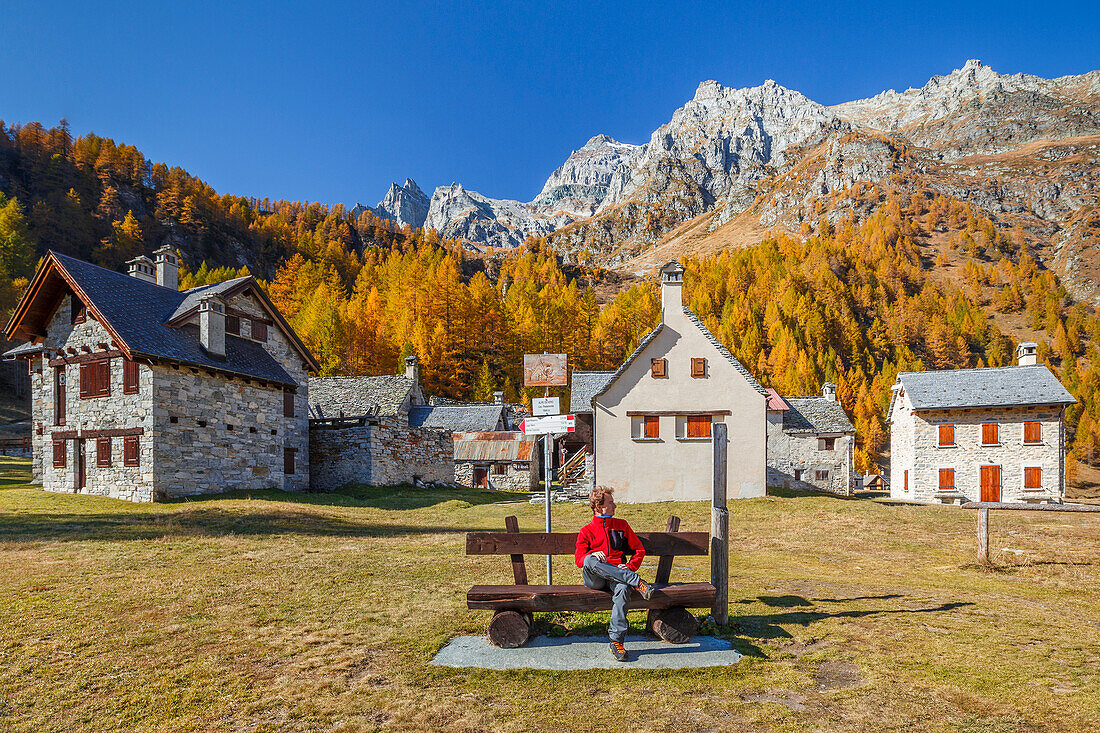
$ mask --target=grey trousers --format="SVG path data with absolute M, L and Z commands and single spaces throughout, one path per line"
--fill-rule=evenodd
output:
M 584 585 L 595 590 L 608 590 L 614 599 L 608 633 L 610 640 L 622 642 L 628 627 L 626 611 L 630 590 L 640 582 L 640 577 L 633 571 L 607 563 L 598 561 L 594 556 L 587 556 L 584 561 L 582 572 Z

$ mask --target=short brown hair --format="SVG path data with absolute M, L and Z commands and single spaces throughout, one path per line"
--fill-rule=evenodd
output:
M 589 505 L 594 514 L 602 506 L 605 496 L 613 493 L 614 489 L 606 486 L 596 486 L 590 491 L 589 501 Z

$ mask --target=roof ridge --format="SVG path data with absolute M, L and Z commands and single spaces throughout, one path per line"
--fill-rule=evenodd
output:
M 749 371 L 713 334 L 696 314 L 688 306 L 682 306 L 684 313 L 694 325 L 700 329 L 703 334 L 736 369 L 740 373 L 746 378 L 750 385 L 760 394 L 769 397 L 767 390 Z

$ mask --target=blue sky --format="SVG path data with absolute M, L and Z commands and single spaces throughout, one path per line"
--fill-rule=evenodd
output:
M 90 131 L 138 146 L 150 159 L 184 167 L 224 193 L 374 205 L 392 181 L 412 177 L 427 191 L 454 180 L 490 196 L 530 200 L 550 172 L 592 135 L 601 133 L 639 144 L 708 78 L 735 87 L 757 85 L 769 77 L 826 105 L 923 84 L 934 74 L 945 74 L 976 57 L 1003 73 L 1025 72 L 1049 77 L 1100 69 L 1100 3 L 685 2 L 675 3 L 465 2 L 442 4 L 396 0 L 388 3 L 112 3 L 104 10 L 86 2 L 5 3 L 0 30 L 0 118 L 7 123 L 68 119 L 75 135 Z

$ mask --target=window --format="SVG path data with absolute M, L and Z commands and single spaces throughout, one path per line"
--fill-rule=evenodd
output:
M 71 324 L 78 324 L 86 321 L 86 306 L 76 297 L 71 295 L 70 308 L 70 320 Z
M 289 418 L 293 418 L 295 414 L 294 407 L 294 393 L 288 389 L 284 389 L 283 394 L 283 416 Z
M 939 439 L 938 443 L 939 447 L 954 447 L 955 445 L 954 431 L 955 427 L 954 424 L 943 424 L 938 426 L 938 431 Z
M 938 491 L 955 491 L 955 470 L 952 468 L 942 468 L 938 472 L 939 476 Z
M 112 441 L 110 437 L 98 437 L 96 445 L 96 463 L 97 467 L 111 467 L 111 451 Z
M 138 386 L 139 374 L 139 366 L 137 362 L 123 358 L 123 394 L 137 394 L 139 390 Z
M 238 336 L 240 335 L 240 330 L 241 322 L 239 316 L 231 315 L 226 315 L 226 333 Z
M 1029 490 L 1042 489 L 1042 471 L 1041 467 L 1024 467 L 1024 489 Z
M 1038 421 L 1026 421 L 1023 423 L 1024 431 L 1023 442 L 1026 444 L 1041 444 L 1041 423 Z
M 831 451 L 835 449 L 835 437 L 829 437 L 827 438 L 819 438 L 818 450 L 825 451 Z
M 252 339 L 263 342 L 267 342 L 267 325 L 252 319 L 251 326 L 251 335 Z
M 999 424 L 994 422 L 990 423 L 981 423 L 982 437 L 982 445 L 999 445 Z
M 139 436 L 133 435 L 131 436 L 124 436 L 123 440 L 124 450 L 124 466 L 139 466 L 139 449 L 140 447 Z
M 820 481 L 827 481 L 829 478 L 829 470 L 815 470 L 815 480 Z
M 65 425 L 66 415 L 66 395 L 65 391 L 66 379 L 65 366 L 54 367 L 54 424 L 60 426 Z
M 491 471 L 493 475 L 506 475 L 506 464 L 500 463 L 492 464 Z
M 903 491 L 908 493 L 909 489 L 909 471 L 905 470 L 903 473 Z
M 651 359 L 651 376 L 654 378 L 667 378 L 667 359 L 661 358 Z
M 57 468 L 62 468 L 66 466 L 66 442 L 63 440 L 53 440 L 53 466 Z
M 686 438 L 711 438 L 711 415 L 688 415 L 686 421 Z
M 284 474 L 289 475 L 293 475 L 295 472 L 295 449 L 291 448 L 284 448 Z
M 109 359 L 99 359 L 80 363 L 80 398 L 91 398 L 109 396 L 110 392 L 109 377 Z
M 691 376 L 694 378 L 705 378 L 707 369 L 707 360 L 704 358 L 691 358 Z

